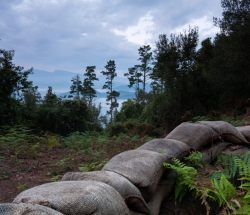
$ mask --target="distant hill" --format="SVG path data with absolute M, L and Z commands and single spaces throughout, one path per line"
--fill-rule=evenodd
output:
M 69 92 L 71 84 L 71 79 L 78 74 L 73 72 L 57 70 L 53 72 L 50 72 L 42 70 L 34 69 L 32 74 L 29 77 L 35 86 L 38 86 L 38 89 L 42 96 L 46 94 L 48 86 L 52 86 L 53 90 L 57 95 L 63 99 L 69 98 L 70 94 Z M 120 109 L 122 102 L 123 102 L 134 97 L 134 89 L 128 87 L 128 82 L 127 78 L 123 77 L 116 77 L 114 84 L 114 89 L 121 93 L 118 99 L 119 107 Z M 105 114 L 108 109 L 106 102 L 106 94 L 102 87 L 105 81 L 105 77 L 100 74 L 98 74 L 99 81 L 95 81 L 95 88 L 97 92 L 97 96 L 94 100 L 96 105 L 101 104 L 102 108 L 102 114 Z M 83 80 L 83 74 L 79 74 Z
M 39 92 L 44 96 L 48 88 L 48 86 L 52 86 L 54 92 L 60 95 L 65 93 L 66 94 L 69 92 L 71 84 L 71 80 L 75 75 L 76 77 L 77 73 L 65 71 L 57 70 L 53 72 L 50 72 L 42 70 L 34 69 L 32 74 L 30 76 L 30 80 L 33 81 L 34 85 L 39 87 L 38 88 Z M 134 91 L 134 89 L 127 86 L 128 84 L 127 78 L 123 77 L 116 77 L 115 80 L 114 85 L 114 89 L 120 92 L 121 94 L 121 98 L 127 99 L 133 97 Z M 105 77 L 100 74 L 98 75 L 99 81 L 95 81 L 95 88 L 98 92 L 98 97 L 106 97 L 106 96 L 103 92 L 102 87 L 105 81 Z M 78 75 L 82 76 L 82 73 Z

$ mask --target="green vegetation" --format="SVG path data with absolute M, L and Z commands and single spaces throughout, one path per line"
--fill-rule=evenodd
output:
M 119 112 L 117 99 L 120 93 L 114 90 L 116 76 L 117 76 L 115 60 L 108 60 L 102 72 L 106 79 L 103 87 L 106 91 L 107 95 L 106 101 L 109 106 L 108 116 L 100 116 L 100 107 L 96 107 L 93 103 L 93 98 L 97 96 L 93 83 L 98 80 L 95 66 L 87 66 L 82 75 L 78 75 L 72 78 L 72 84 L 70 88 L 71 98 L 60 99 L 53 92 L 52 87 L 48 87 L 48 91 L 43 99 L 37 89 L 28 79 L 33 69 L 24 71 L 22 67 L 13 64 L 14 51 L 0 50 L 0 126 L 22 124 L 29 128 L 34 128 L 62 135 L 68 135 L 74 132 L 102 131 L 104 127 L 127 130 L 127 125 L 131 122 L 142 125 L 149 124 L 155 128 L 160 128 L 165 132 L 159 132 L 161 135 L 170 130 L 183 121 L 212 118 L 217 120 L 224 112 L 231 117 L 226 120 L 238 125 L 242 122 L 236 118 L 242 116 L 249 106 L 250 78 L 249 74 L 250 68 L 249 63 L 250 13 L 249 0 L 221 0 L 222 18 L 215 18 L 214 23 L 222 30 L 214 39 L 208 38 L 200 42 L 202 46 L 198 46 L 199 33 L 196 27 L 187 29 L 180 33 L 171 35 L 161 34 L 153 50 L 148 44 L 138 48 L 138 63 L 123 74 L 128 78 L 129 87 L 135 87 L 135 99 L 124 102 Z
M 124 74 L 128 79 L 130 87 L 135 87 L 135 98 L 124 102 L 119 112 L 117 99 L 121 93 L 114 90 L 117 65 L 114 60 L 108 60 L 102 72 L 106 79 L 103 87 L 106 91 L 107 96 L 106 100 L 109 107 L 108 116 L 100 116 L 101 108 L 94 105 L 93 99 L 97 96 L 94 84 L 97 79 L 95 66 L 87 66 L 83 74 L 72 78 L 71 94 L 70 98 L 61 99 L 53 92 L 53 88 L 49 85 L 46 95 L 42 98 L 38 90 L 29 79 L 32 69 L 26 70 L 14 64 L 14 51 L 0 50 L 0 179 L 9 179 L 18 172 L 30 174 L 39 167 L 49 166 L 46 173 L 50 180 L 56 181 L 65 171 L 80 170 L 93 170 L 101 168 L 105 160 L 122 151 L 134 148 L 153 137 L 159 137 L 164 135 L 182 121 L 217 120 L 221 119 L 229 122 L 236 126 L 243 125 L 250 122 L 250 117 L 243 116 L 250 105 L 249 101 L 250 95 L 250 66 L 249 62 L 250 50 L 250 5 L 249 0 L 221 0 L 223 13 L 221 19 L 215 19 L 215 25 L 219 26 L 221 30 L 214 39 L 208 38 L 198 43 L 199 36 L 197 27 L 187 29 L 177 34 L 160 34 L 154 50 L 148 45 L 143 46 L 138 49 L 138 63 L 130 68 Z M 209 187 L 200 186 L 195 179 L 199 176 L 196 169 L 203 167 L 201 153 L 195 152 L 185 159 L 186 164 L 176 160 L 164 166 L 176 171 L 179 179 L 176 188 L 176 198 L 180 200 L 186 192 L 190 190 L 200 197 L 208 209 L 208 201 L 216 201 L 220 207 L 226 207 L 228 211 L 237 210 L 238 215 L 249 211 L 249 163 L 249 159 L 239 157 L 221 158 L 221 164 L 224 171 L 212 173 Z M 238 197 L 239 188 L 244 193 L 244 197 Z M 22 182 L 17 188 L 21 190 L 26 186 Z M 235 206 L 235 202 L 242 206 L 240 210 Z
M 197 170 L 194 168 L 186 165 L 177 159 L 174 158 L 172 164 L 166 163 L 164 163 L 164 167 L 171 169 L 175 171 L 177 175 L 175 189 L 175 198 L 180 201 L 181 201 L 183 197 L 187 192 L 189 190 L 193 190 L 195 186 L 194 185 L 194 179 L 197 174 Z
M 103 84 L 103 89 L 106 89 L 107 99 L 106 98 L 107 103 L 109 106 L 109 110 L 106 114 L 110 115 L 110 122 L 112 123 L 117 112 L 118 103 L 117 101 L 117 97 L 119 97 L 120 93 L 114 90 L 114 78 L 117 76 L 116 69 L 115 61 L 113 60 L 109 60 L 107 63 L 106 67 L 105 65 L 105 70 L 101 72 L 105 77 L 106 75 L 106 81 L 104 85 Z
M 173 159 L 172 163 L 164 163 L 164 167 L 176 171 L 175 199 L 181 201 L 186 194 L 191 191 L 194 195 L 196 197 L 200 198 L 202 202 L 205 205 L 208 215 L 215 202 L 224 214 L 235 214 L 248 215 L 250 211 L 250 164 L 249 166 L 250 158 L 249 152 L 242 155 L 224 155 L 219 158 L 216 164 L 217 168 L 219 166 L 223 167 L 223 171 L 217 172 L 212 172 L 208 175 L 200 175 L 203 173 L 198 173 L 197 169 L 187 165 L 177 159 Z M 189 162 L 194 160 L 196 164 L 196 158 L 200 158 L 200 152 L 193 152 L 190 156 L 185 158 Z

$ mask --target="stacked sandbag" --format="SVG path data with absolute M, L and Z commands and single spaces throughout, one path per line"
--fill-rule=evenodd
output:
M 161 154 L 165 157 L 165 161 L 166 161 L 173 158 L 173 157 L 178 158 L 180 158 L 188 154 L 189 153 L 191 148 L 185 143 L 182 142 L 177 140 L 171 139 L 162 138 L 160 139 L 155 139 L 148 142 L 137 148 L 139 150 L 148 150 L 160 153 Z
M 239 126 L 241 127 L 236 127 L 237 130 L 245 137 L 248 142 L 250 142 L 250 126 Z
M 10 203 L 6 203 L 4 204 L 0 204 L 0 214 L 3 215 L 63 215 L 63 214 L 47 207 L 42 206 L 38 205 L 26 204 L 22 203 L 18 204 Z
M 164 171 L 163 166 L 163 162 L 165 161 L 165 157 L 159 153 L 147 150 L 130 150 L 121 153 L 115 156 L 104 166 L 102 170 L 111 171 L 121 175 L 126 178 L 139 188 L 146 202 L 155 191 Z
M 220 154 L 228 147 L 232 145 L 232 143 L 224 142 L 220 142 L 218 143 L 213 145 L 208 149 L 201 151 L 202 155 L 202 162 L 205 163 L 210 163 L 214 161 L 217 157 Z
M 114 172 L 108 171 L 94 171 L 92 172 L 71 172 L 67 173 L 63 176 L 62 181 L 83 181 L 90 180 L 102 182 L 107 184 L 113 187 L 123 198 L 129 209 L 133 210 L 134 211 L 143 213 L 148 214 L 149 210 L 147 205 L 143 198 L 139 189 L 126 178 Z
M 159 183 L 156 191 L 152 196 L 148 204 L 150 209 L 150 214 L 153 215 L 158 215 L 160 210 L 161 205 L 165 198 L 168 197 L 174 188 L 174 186 L 176 178 L 176 173 L 172 171 L 169 171 L 167 175 Z
M 211 143 L 217 140 L 219 136 L 211 127 L 205 125 L 200 123 L 196 123 L 184 122 L 178 126 L 166 136 L 166 139 L 173 139 L 182 142 L 186 144 L 190 147 L 195 150 L 198 150 L 205 146 L 209 143 Z
M 227 122 L 223 121 L 199 121 L 199 124 L 205 125 L 210 127 L 211 128 L 225 141 L 230 142 L 236 144 L 248 143 L 248 141 L 246 139 L 234 126 Z
M 14 199 L 13 203 L 28 203 L 37 204 L 49 207 L 54 209 L 64 214 L 71 215 L 110 215 L 114 214 L 125 215 L 129 215 L 129 211 L 124 201 L 118 192 L 112 187 L 104 183 L 95 181 L 62 181 L 60 182 L 54 182 L 41 185 L 27 190 L 22 192 Z
M 180 159 L 187 155 L 191 150 L 200 150 L 203 154 L 203 162 L 212 162 L 222 150 L 225 154 L 227 148 L 234 144 L 239 145 L 243 143 L 249 144 L 250 136 L 250 126 L 234 128 L 231 124 L 221 121 L 201 121 L 197 123 L 186 122 L 181 124 L 168 134 L 166 138 L 152 140 L 144 144 L 136 149 L 123 152 L 115 156 L 105 165 L 101 171 L 87 172 L 77 172 L 65 174 L 61 182 L 48 183 L 32 188 L 21 193 L 16 197 L 13 204 L 0 204 L 0 214 L 7 215 L 61 215 L 133 215 L 147 214 L 158 215 L 161 204 L 165 197 L 169 195 L 174 186 L 175 177 L 170 170 L 170 175 L 163 167 L 163 162 L 168 161 L 175 157 Z

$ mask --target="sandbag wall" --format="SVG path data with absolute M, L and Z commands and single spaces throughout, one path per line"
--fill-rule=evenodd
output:
M 196 123 L 182 123 L 171 132 L 164 138 L 150 141 L 136 149 L 123 152 L 115 156 L 105 165 L 101 171 L 85 172 L 71 172 L 64 175 L 61 181 L 57 182 L 47 183 L 24 191 L 17 195 L 12 203 L 0 204 L 0 214 L 3 215 L 57 215 L 61 214 L 68 215 L 126 215 L 145 214 L 158 215 L 162 201 L 169 195 L 174 187 L 175 179 L 175 175 L 171 172 L 167 172 L 163 167 L 163 162 L 168 162 L 175 157 L 180 159 L 195 150 L 203 151 L 204 162 L 211 162 L 222 151 L 232 145 L 243 145 L 249 148 L 250 134 L 250 126 L 234 128 L 231 124 L 221 121 L 201 121 Z

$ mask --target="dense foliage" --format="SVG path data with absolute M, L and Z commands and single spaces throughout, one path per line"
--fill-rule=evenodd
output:
M 71 98 L 60 100 L 49 86 L 46 96 L 42 99 L 37 87 L 27 79 L 32 70 L 24 71 L 22 67 L 13 64 L 14 51 L 0 50 L 0 125 L 22 124 L 62 134 L 78 131 L 82 132 L 92 130 L 100 130 L 100 124 L 105 125 L 113 131 L 127 131 L 130 124 L 134 124 L 136 128 L 142 127 L 147 128 L 149 124 L 154 128 L 163 128 L 168 131 L 182 121 L 190 120 L 196 116 L 216 116 L 220 113 L 229 113 L 234 116 L 245 113 L 250 100 L 250 0 L 222 0 L 221 4 L 223 11 L 221 19 L 215 18 L 214 22 L 222 31 L 213 39 L 207 38 L 199 43 L 198 29 L 196 27 L 185 30 L 181 33 L 168 35 L 162 33 L 159 37 L 154 50 L 147 44 L 138 49 L 138 63 L 129 69 L 124 75 L 128 78 L 129 87 L 135 87 L 135 99 L 125 102 L 118 112 L 118 100 L 119 94 L 114 88 L 115 78 L 117 76 L 115 60 L 109 60 L 101 73 L 107 78 L 102 89 L 106 89 L 107 96 L 106 101 L 109 106 L 108 117 L 102 116 L 100 119 L 100 108 L 95 106 L 93 100 L 96 95 L 94 83 L 97 79 L 94 66 L 88 66 L 82 78 L 79 74 L 71 79 L 72 83 L 70 88 Z

